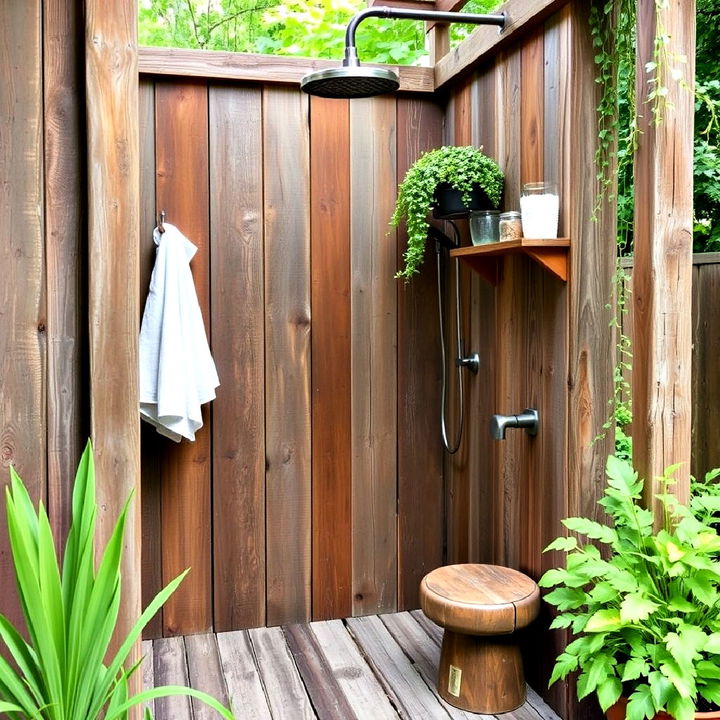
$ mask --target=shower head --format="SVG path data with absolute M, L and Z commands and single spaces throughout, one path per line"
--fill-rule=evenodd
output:
M 327 98 L 343 98 L 350 99 L 371 97 L 396 91 L 399 86 L 399 79 L 396 73 L 389 69 L 373 67 L 366 67 L 358 65 L 345 66 L 314 72 L 304 77 L 301 82 L 301 89 L 311 95 Z
M 341 68 L 315 71 L 302 78 L 301 89 L 308 94 L 327 98 L 348 99 L 370 97 L 396 91 L 400 84 L 398 75 L 388 68 L 368 67 L 361 66 L 357 54 L 355 40 L 356 29 L 360 22 L 368 17 L 381 17 L 395 19 L 425 20 L 449 23 L 457 22 L 462 23 L 496 25 L 502 30 L 506 21 L 505 13 L 484 15 L 465 13 L 415 10 L 376 6 L 366 9 L 356 14 L 351 20 L 346 28 L 345 49 L 345 57 Z

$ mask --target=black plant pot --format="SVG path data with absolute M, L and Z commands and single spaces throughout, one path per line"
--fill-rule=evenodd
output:
M 463 199 L 463 193 L 446 183 L 442 183 L 435 189 L 433 208 L 433 216 L 437 219 L 455 219 L 468 217 L 471 212 L 481 210 L 491 210 L 496 209 L 490 199 L 478 184 L 473 187 L 470 198 L 470 203 L 466 204 Z

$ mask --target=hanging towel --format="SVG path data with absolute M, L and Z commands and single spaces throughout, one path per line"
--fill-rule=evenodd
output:
M 154 229 L 153 238 L 157 246 L 156 259 L 142 321 L 139 346 L 140 372 L 140 412 L 143 419 L 155 425 L 158 432 L 177 442 L 183 437 L 191 441 L 195 439 L 195 433 L 203 424 L 200 405 L 215 399 L 215 389 L 220 383 L 211 354 L 189 265 L 198 248 L 171 224 L 164 223 L 165 232 Z

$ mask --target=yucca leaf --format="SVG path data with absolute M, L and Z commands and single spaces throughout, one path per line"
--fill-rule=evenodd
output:
M 130 708 L 153 699 L 175 695 L 184 695 L 198 699 L 216 711 L 227 720 L 236 720 L 231 711 L 214 698 L 203 692 L 190 688 L 182 686 L 164 686 L 144 691 L 134 696 L 122 705 L 115 709 L 112 713 L 108 712 L 104 720 L 114 720 L 125 717 L 123 716 Z
M 22 674 L 25 683 L 35 697 L 36 702 L 40 703 L 45 695 L 46 689 L 44 685 L 44 680 L 37 664 L 37 659 L 34 652 L 5 616 L 0 615 L 0 637 L 10 653 L 13 660 Z
M 0 655 L 0 695 L 6 699 L 21 707 L 23 712 L 30 715 L 37 711 L 39 704 L 31 696 L 22 680 L 14 668 Z

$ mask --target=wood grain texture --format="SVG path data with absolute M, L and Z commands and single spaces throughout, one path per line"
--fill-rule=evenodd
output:
M 45 266 L 43 240 L 43 152 L 41 2 L 3 3 L 0 12 L 0 48 L 4 59 L 0 64 L 0 181 L 0 259 L 4 276 L 0 289 L 0 300 L 3 309 L 0 321 L 0 461 L 2 467 L 2 487 L 8 481 L 8 465 L 12 465 L 25 481 L 32 498 L 39 501 L 45 497 L 47 433 L 45 405 L 48 390 L 46 376 L 46 319 L 44 278 Z M 7 538 L 5 512 L 0 514 L 0 581 L 5 591 L 0 606 L 13 622 L 22 622 L 14 591 L 15 579 Z
M 140 72 L 148 74 L 220 79 L 239 81 L 259 81 L 270 84 L 280 83 L 297 85 L 305 74 L 313 71 L 338 67 L 338 61 L 203 50 L 144 47 L 139 52 Z M 406 66 L 387 66 L 400 76 L 400 91 L 429 93 L 433 92 L 433 72 L 431 68 Z
M 437 320 L 437 283 L 433 247 L 426 250 L 426 261 L 410 284 L 398 283 L 398 401 L 398 607 L 404 609 L 419 607 L 419 584 L 425 574 L 441 564 L 443 559 L 443 488 L 442 449 L 438 424 L 440 401 L 441 364 L 439 360 L 439 334 Z M 397 109 L 397 180 L 401 181 L 407 170 L 423 151 L 442 145 L 442 115 L 437 105 L 416 100 L 399 99 Z M 405 229 L 401 227 L 398 232 L 398 257 L 407 243 Z
M 190 682 L 185 651 L 184 637 L 158 638 L 153 643 L 153 657 L 154 679 L 156 686 L 169 685 L 189 686 Z M 193 716 L 191 699 L 187 696 L 178 695 L 155 699 L 155 719 L 160 720 L 192 720 Z
M 228 701 L 228 694 L 223 674 L 215 633 L 192 635 L 185 637 L 185 646 L 187 661 L 189 685 L 208 694 L 227 707 Z M 218 713 L 196 698 L 191 699 L 194 720 L 216 720 Z
M 521 183 L 541 181 L 545 179 L 544 170 L 544 133 L 543 129 L 544 115 L 544 28 L 541 28 L 524 41 L 521 52 L 521 128 L 522 146 L 520 150 L 521 164 Z
M 153 426 L 141 422 L 142 539 L 142 603 L 145 608 L 162 587 L 162 450 L 165 446 Z M 141 80 L 139 88 L 140 183 L 140 222 L 139 230 L 140 260 L 139 301 L 142 312 L 147 298 L 157 248 L 151 235 L 157 221 L 155 181 L 155 92 L 154 83 Z M 163 613 L 161 608 L 146 626 L 143 632 L 144 639 L 162 637 Z
M 309 137 L 307 121 L 309 99 L 289 89 L 265 89 L 263 96 L 264 128 L 264 166 L 270 169 L 264 176 L 265 292 L 265 414 L 266 444 L 267 624 L 272 625 L 308 621 L 311 616 L 311 516 L 310 283 Z
M 693 177 L 692 143 L 694 116 L 693 97 L 686 89 L 694 77 L 695 37 L 695 2 L 674 0 L 659 10 L 651 0 L 643 0 L 638 5 L 637 75 L 636 92 L 639 102 L 644 101 L 651 89 L 663 87 L 669 91 L 660 108 L 662 122 L 653 124 L 651 111 L 643 113 L 638 120 L 640 135 L 635 161 L 635 229 L 633 285 L 635 328 L 633 394 L 633 412 L 636 419 L 632 460 L 641 477 L 646 478 L 643 501 L 657 512 L 657 523 L 661 522 L 662 506 L 656 497 L 663 487 L 654 480 L 670 465 L 681 462 L 674 491 L 683 502 L 689 498 L 691 446 L 691 280 Z M 687 57 L 687 63 L 668 62 L 660 65 L 654 86 L 644 66 L 654 58 L 654 39 L 659 32 L 668 37 L 667 57 Z M 682 74 L 682 82 L 670 76 L 676 71 Z
M 347 616 L 352 612 L 351 483 L 351 334 L 350 277 L 349 130 L 349 110 L 347 101 L 312 98 L 310 103 L 311 119 L 311 190 L 312 390 L 313 563 L 313 619 L 322 619 Z
M 547 17 L 567 4 L 568 0 L 508 0 L 502 7 L 508 18 L 505 28 L 500 34 L 495 27 L 479 27 L 464 41 L 435 65 L 435 90 L 439 89 L 463 76 L 472 70 L 478 60 L 486 59 L 499 50 L 516 41 L 524 34 L 543 22 Z
M 47 396 L 48 510 L 57 545 L 63 545 L 69 527 L 72 481 L 88 429 L 83 369 L 83 360 L 86 355 L 87 330 L 83 320 L 86 309 L 83 280 L 85 269 L 83 242 L 84 188 L 84 151 L 81 131 L 80 74 L 81 57 L 80 52 L 82 17 L 79 2 L 43 2 L 43 46 L 45 214 L 45 227 L 47 322 Z
M 163 617 L 164 635 L 206 631 L 212 627 L 210 511 L 210 425 L 207 406 L 203 410 L 204 427 L 197 432 L 195 442 L 174 443 L 162 437 L 157 438 L 162 456 L 162 529 L 163 583 L 168 582 L 189 566 L 192 570 L 179 589 L 164 606 Z M 156 186 L 157 208 L 167 212 L 166 221 L 174 225 L 199 248 L 190 265 L 206 330 L 209 331 L 209 278 L 210 250 L 209 235 L 207 86 L 201 82 L 157 83 L 155 94 L 156 104 Z
M 224 350 L 218 354 L 218 372 L 222 384 L 213 407 L 213 534 L 215 627 L 222 631 L 265 624 L 265 412 L 263 392 L 265 385 L 264 326 L 262 152 L 262 94 L 258 88 L 212 87 L 210 94 L 210 128 L 212 299 L 212 340 Z
M 397 367 L 390 359 L 395 355 L 397 347 L 396 242 L 395 232 L 389 232 L 388 223 L 393 211 L 396 174 L 396 101 L 394 96 L 354 101 L 350 111 L 350 191 L 352 199 L 351 230 L 351 261 L 352 495 L 353 615 L 393 611 L 397 608 L 397 535 L 396 512 L 397 490 Z
M 143 640 L 141 644 L 141 650 L 143 658 L 142 667 L 142 687 L 143 691 L 150 690 L 155 687 L 154 672 L 154 657 L 152 640 Z M 153 699 L 143 704 L 142 708 L 148 708 L 155 717 L 155 700 Z
M 88 183 L 89 352 L 91 433 L 94 445 L 97 486 L 99 548 L 104 546 L 131 491 L 135 493 L 125 526 L 125 548 L 120 569 L 123 579 L 123 592 L 114 643 L 127 636 L 141 611 L 141 529 L 140 440 L 138 406 L 139 269 L 138 264 L 139 185 L 137 48 L 137 8 L 118 4 L 110 6 L 99 0 L 85 2 L 85 82 Z M 139 639 L 128 655 L 128 667 L 134 665 L 140 654 Z M 129 680 L 129 694 L 136 694 L 142 683 L 138 673 Z M 129 714 L 130 719 L 140 717 L 138 707 Z

